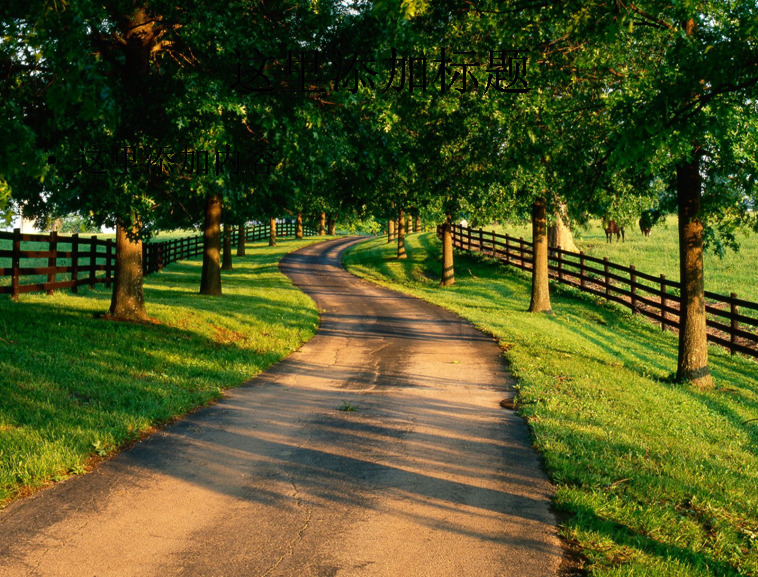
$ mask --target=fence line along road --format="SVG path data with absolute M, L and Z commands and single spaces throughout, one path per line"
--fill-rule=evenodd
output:
M 637 270 L 633 265 L 625 266 L 614 263 L 605 258 L 598 258 L 557 248 L 549 248 L 549 275 L 554 280 L 620 304 L 659 323 L 663 330 L 671 329 L 678 330 L 680 326 L 680 283 L 667 279 L 664 275 L 654 276 Z M 758 358 L 758 303 L 740 299 L 734 292 L 727 296 L 705 291 L 708 340 L 729 349 L 732 354 L 738 352 Z M 452 225 L 453 244 L 456 248 L 471 252 L 477 252 L 523 270 L 531 271 L 533 260 L 532 242 L 505 234 Z M 437 234 L 441 239 L 442 227 L 437 226 Z
M 17 227 L 13 232 L 0 232 L 0 259 L 10 260 L 10 267 L 0 267 L 0 278 L 10 277 L 10 284 L 0 286 L 0 294 L 10 294 L 15 301 L 20 293 L 45 291 L 50 295 L 57 289 L 70 287 L 75 294 L 81 285 L 94 286 L 103 282 L 110 289 L 115 269 L 115 239 L 99 239 L 95 236 L 83 237 L 77 234 L 66 236 L 53 232 L 46 234 L 22 234 Z M 200 255 L 203 250 L 203 236 L 199 234 L 182 238 L 143 244 L 143 271 L 145 275 L 159 271 L 170 263 Z M 269 224 L 244 227 L 245 241 L 263 240 L 269 238 Z M 277 237 L 295 236 L 295 222 L 277 223 Z M 239 239 L 239 227 L 235 227 L 232 233 L 232 244 L 236 245 Z M 303 227 L 304 236 L 316 236 L 315 231 L 309 227 Z M 41 277 L 47 277 L 44 281 L 33 278 L 31 282 L 21 282 L 24 277 Z M 36 266 L 40 263 L 28 262 L 41 259 L 46 261 L 46 266 Z M 11 249 L 1 248 L 6 243 L 10 240 Z

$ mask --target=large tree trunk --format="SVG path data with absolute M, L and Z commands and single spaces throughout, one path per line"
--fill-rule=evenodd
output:
M 116 320 L 133 321 L 144 321 L 149 320 L 145 307 L 143 287 L 143 244 L 141 240 L 130 239 L 127 234 L 127 229 L 135 235 L 139 230 L 141 221 L 132 214 L 131 222 L 127 223 L 119 219 L 116 229 L 116 259 L 109 317 Z M 121 34 L 125 41 L 123 76 L 122 81 L 132 103 L 144 100 L 151 85 L 148 78 L 149 65 L 151 51 L 157 41 L 154 29 L 156 19 L 150 17 L 144 7 L 133 8 L 121 17 Z M 136 120 L 134 110 L 124 110 L 125 116 L 122 130 L 128 130 L 132 123 L 145 122 L 144 114 L 141 110 L 136 113 L 142 115 Z
M 529 312 L 537 312 L 552 313 L 549 290 L 547 226 L 546 215 L 546 202 L 544 198 L 538 198 L 533 205 L 532 216 L 533 250 L 532 292 Z
M 295 238 L 298 239 L 303 239 L 303 222 L 302 213 L 298 212 L 296 220 L 296 225 Z
M 452 218 L 449 213 L 443 226 L 442 243 L 443 254 L 441 286 L 448 286 L 455 283 L 454 270 L 453 244 L 452 237 Z
M 246 228 L 244 223 L 238 227 L 239 234 L 238 239 L 237 252 L 237 256 L 245 256 L 246 252 L 246 245 L 245 240 Z
M 405 246 L 405 219 L 404 212 L 401 207 L 398 212 L 398 229 L 397 258 L 399 259 L 403 259 L 407 258 Z
M 576 252 L 580 252 L 573 240 L 573 236 L 570 229 L 566 224 L 564 220 L 567 210 L 565 204 L 561 204 L 555 214 L 555 220 L 548 230 L 548 245 L 552 248 L 560 248 L 565 251 Z
M 678 351 L 677 379 L 691 382 L 700 388 L 712 387 L 713 383 L 710 375 L 707 342 L 704 289 L 703 248 L 703 224 L 700 218 L 701 204 L 701 181 L 699 169 L 699 149 L 693 161 L 677 168 L 678 221 L 681 295 L 680 323 Z
M 145 321 L 149 320 L 145 307 L 143 287 L 143 249 L 141 240 L 130 240 L 123 224 L 119 222 L 116 228 L 116 258 L 111 303 L 109 313 L 110 318 L 115 320 L 132 321 Z M 138 229 L 134 225 L 132 232 L 137 233 Z
M 206 196 L 203 240 L 204 244 L 200 294 L 216 296 L 222 294 L 220 266 L 221 232 L 221 220 L 222 206 L 221 197 L 217 194 Z
M 388 241 L 386 242 L 390 243 L 394 241 L 395 239 L 395 221 L 393 218 L 389 218 L 388 221 Z
M 330 215 L 328 218 L 327 223 L 328 235 L 335 235 L 336 225 L 334 218 Z
M 270 229 L 269 242 L 269 246 L 273 247 L 277 246 L 277 225 L 275 217 L 270 217 Z
M 229 225 L 225 223 L 223 231 L 223 257 L 221 271 L 228 271 L 233 269 L 232 255 L 231 248 L 232 245 L 231 240 L 231 231 Z
M 414 228 L 414 232 L 418 233 L 422 232 L 422 229 L 421 218 L 419 214 L 416 214 L 415 217 Z
M 319 224 L 319 228 L 318 232 L 319 236 L 321 236 L 325 235 L 326 218 L 326 214 L 323 210 L 320 215 Z

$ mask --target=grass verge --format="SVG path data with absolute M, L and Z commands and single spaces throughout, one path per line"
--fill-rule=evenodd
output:
M 432 233 L 407 236 L 408 260 L 396 261 L 394 247 L 381 238 L 357 245 L 344 258 L 350 272 L 451 309 L 498 338 L 518 382 L 517 408 L 527 422 L 557 491 L 554 505 L 568 516 L 561 529 L 562 536 L 581 552 L 585 571 L 597 576 L 671 576 L 758 575 L 758 363 L 711 348 L 711 367 L 718 388 L 707 393 L 671 382 L 670 376 L 676 365 L 677 343 L 673 336 L 619 308 L 569 288 L 551 285 L 554 316 L 528 314 L 530 277 L 520 271 L 464 254 L 456 256 L 456 285 L 440 289 L 440 244 Z
M 0 505 L 47 483 L 87 471 L 91 464 L 174 418 L 219 398 L 223 389 L 239 385 L 289 354 L 316 333 L 319 315 L 313 302 L 280 273 L 276 264 L 285 253 L 317 240 L 281 240 L 275 249 L 263 242 L 247 244 L 247 256 L 235 259 L 233 271 L 222 273 L 224 297 L 206 297 L 198 294 L 202 263 L 200 258 L 176 263 L 144 280 L 148 314 L 162 321 L 160 325 L 138 325 L 95 319 L 94 314 L 108 311 L 110 291 L 102 287 L 92 290 L 81 287 L 78 297 L 63 290 L 52 296 L 23 294 L 17 303 L 0 297 Z

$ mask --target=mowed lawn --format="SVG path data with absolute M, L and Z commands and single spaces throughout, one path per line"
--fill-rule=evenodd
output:
M 408 260 L 395 260 L 396 247 L 380 238 L 358 245 L 344 258 L 349 270 L 366 278 L 445 306 L 497 337 L 518 384 L 517 409 L 526 420 L 556 488 L 555 506 L 562 514 L 561 533 L 571 548 L 581 553 L 581 564 L 590 574 L 601 576 L 697 576 L 758 575 L 758 363 L 711 346 L 710 361 L 717 389 L 705 392 L 673 382 L 677 352 L 676 337 L 620 308 L 568 288 L 551 285 L 554 316 L 528 314 L 530 277 L 518 270 L 466 255 L 456 256 L 456 285 L 440 289 L 440 245 L 433 233 L 408 236 Z
M 87 471 L 93 461 L 112 452 L 178 416 L 217 399 L 225 388 L 238 386 L 297 348 L 314 334 L 319 323 L 315 304 L 278 271 L 277 263 L 285 253 L 316 241 L 310 238 L 302 241 L 281 240 L 278 247 L 269 248 L 265 242 L 247 243 L 247 257 L 235 258 L 233 271 L 223 273 L 223 297 L 199 296 L 201 258 L 176 263 L 144 279 L 148 314 L 158 319 L 160 325 L 138 325 L 97 319 L 94 315 L 108 311 L 111 293 L 100 284 L 94 291 L 81 286 L 78 297 L 65 289 L 50 297 L 43 294 L 23 294 L 15 304 L 6 295 L 0 296 L 0 504 L 47 483 Z
M 644 237 L 637 226 L 625 231 L 625 242 L 617 242 L 614 235 L 612 242 L 608 243 L 600 222 L 596 220 L 591 221 L 586 229 L 577 228 L 574 235 L 577 247 L 589 255 L 599 258 L 607 257 L 612 261 L 623 266 L 635 265 L 639 271 L 654 275 L 665 274 L 668 279 L 679 281 L 678 241 L 677 220 L 675 216 L 670 216 L 662 223 L 653 228 L 650 237 Z M 734 292 L 744 299 L 758 303 L 758 233 L 742 234 L 736 236 L 740 246 L 738 252 L 728 251 L 722 259 L 712 251 L 705 251 L 704 262 L 706 290 L 724 295 Z M 531 226 L 506 224 L 501 226 L 486 226 L 484 230 L 492 230 L 531 240 Z

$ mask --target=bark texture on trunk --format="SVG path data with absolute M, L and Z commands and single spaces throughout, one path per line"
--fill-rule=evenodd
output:
M 454 270 L 453 244 L 452 239 L 452 219 L 449 213 L 443 226 L 442 243 L 443 256 L 442 263 L 442 275 L 441 286 L 448 286 L 455 283 Z
M 123 224 L 119 222 L 116 228 L 116 257 L 114 277 L 109 315 L 113 320 L 136 321 L 141 322 L 149 320 L 145 307 L 143 287 L 143 249 L 141 240 L 130 240 Z M 131 231 L 137 233 L 136 227 Z
M 303 222 L 302 213 L 298 213 L 297 216 L 296 221 L 296 225 L 295 238 L 298 239 L 303 239 Z
M 223 230 L 223 257 L 221 271 L 228 271 L 233 269 L 232 254 L 231 230 L 228 224 L 225 224 Z
M 319 236 L 321 236 L 325 235 L 326 220 L 326 216 L 325 212 L 322 211 L 320 215 L 319 222 L 319 228 L 318 232 Z
M 275 217 L 271 217 L 270 220 L 269 246 L 273 247 L 277 246 L 277 226 Z
M 529 312 L 552 313 L 549 290 L 547 226 L 546 213 L 546 202 L 544 198 L 540 198 L 533 203 L 532 218 L 533 244 L 533 263 L 531 300 Z
M 245 233 L 245 225 L 243 224 L 238 227 L 239 231 L 237 249 L 237 256 L 245 256 L 246 252 Z
M 221 280 L 220 254 L 221 246 L 221 224 L 222 204 L 220 195 L 206 196 L 203 239 L 204 244 L 200 294 L 215 296 L 222 295 Z
M 680 326 L 678 348 L 677 380 L 689 381 L 700 388 L 709 388 L 714 385 L 710 375 L 707 342 L 704 290 L 703 245 L 703 224 L 700 217 L 701 205 L 701 179 L 699 169 L 699 157 L 696 152 L 695 159 L 691 162 L 677 167 L 678 222 L 681 294 Z
M 336 225 L 334 218 L 330 215 L 328 218 L 327 223 L 328 235 L 335 235 Z
M 388 218 L 388 241 L 386 242 L 390 243 L 394 241 L 395 239 L 395 223 L 394 219 L 390 218 L 389 220 Z
M 404 211 L 401 207 L 398 212 L 398 232 L 397 236 L 398 240 L 397 245 L 397 259 L 403 259 L 407 258 L 405 246 L 405 220 Z
M 418 215 L 415 215 L 414 224 L 414 232 L 418 233 L 422 231 L 422 227 L 420 215 L 416 214 Z
M 566 206 L 562 204 L 559 207 L 554 216 L 555 220 L 548 230 L 548 241 L 549 247 L 554 248 L 560 247 L 563 251 L 580 252 L 574 242 L 572 233 L 570 229 L 566 224 L 564 220 L 567 210 Z
M 119 219 L 116 229 L 116 258 L 109 316 L 115 320 L 136 321 L 144 321 L 149 320 L 145 307 L 143 287 L 143 244 L 141 240 L 131 240 L 127 235 L 127 231 L 136 234 L 140 226 L 140 220 L 132 213 L 130 223 Z M 151 86 L 149 79 L 149 66 L 151 53 L 157 42 L 156 19 L 151 17 L 145 7 L 132 7 L 131 11 L 122 15 L 121 35 L 125 42 L 123 47 L 124 65 L 122 70 L 125 89 L 134 102 L 143 101 Z M 123 129 L 128 130 L 145 122 L 144 111 L 140 110 L 126 109 Z

